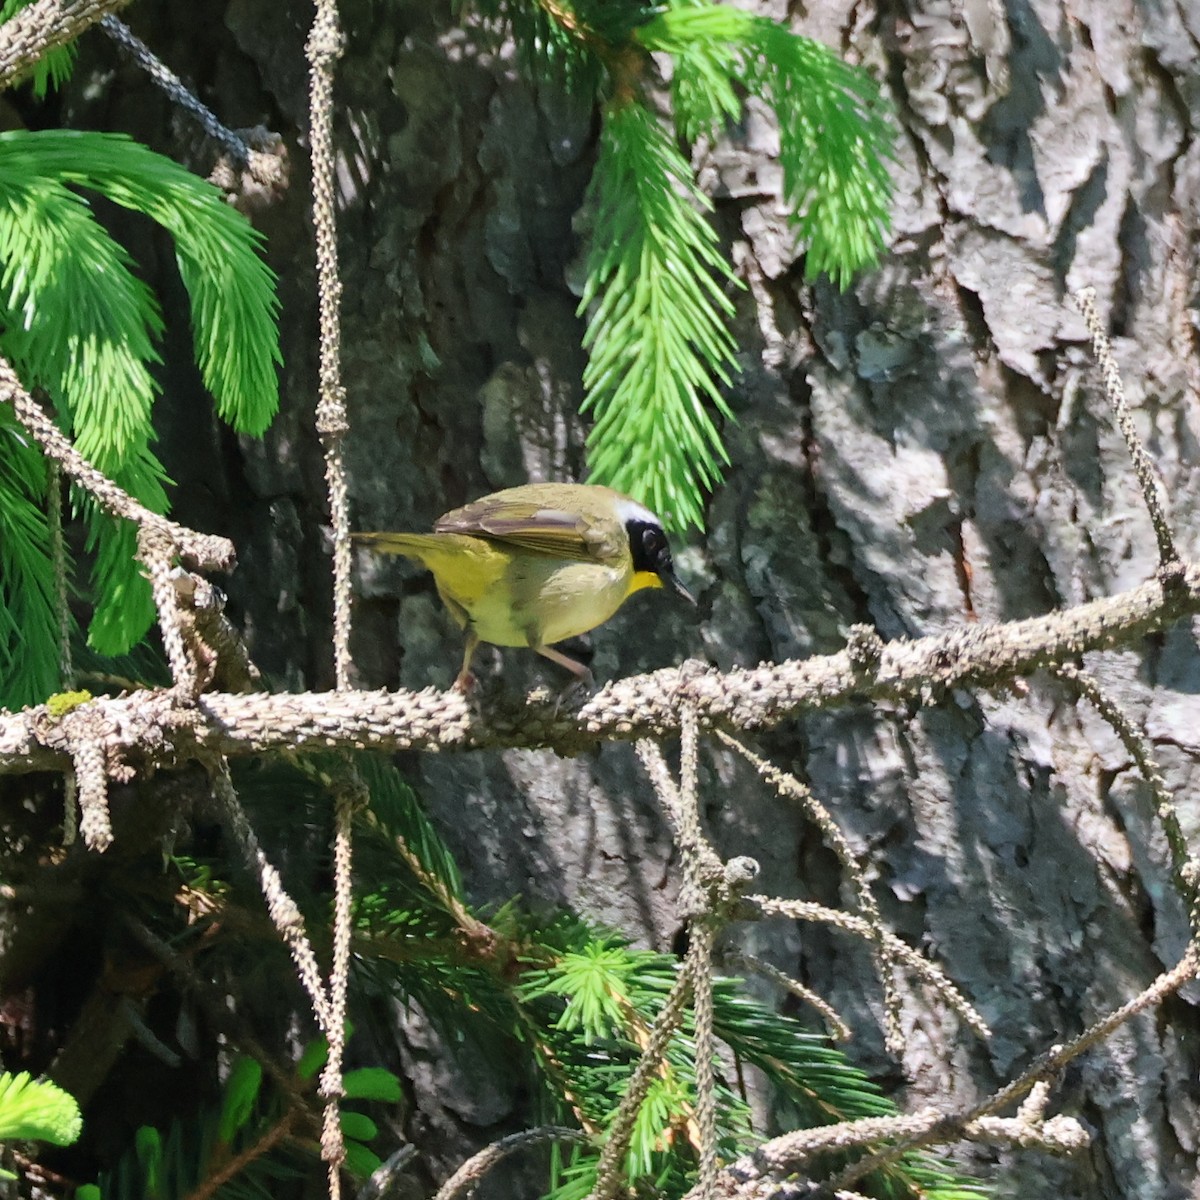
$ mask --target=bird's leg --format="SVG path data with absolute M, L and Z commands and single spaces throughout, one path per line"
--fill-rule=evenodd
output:
M 594 678 L 589 668 L 552 647 L 541 645 L 534 645 L 530 648 L 540 655 L 558 664 L 573 673 L 581 684 L 589 689 L 594 685 Z
M 470 671 L 471 661 L 480 641 L 472 626 L 466 625 L 466 640 L 462 668 L 453 685 L 454 689 L 464 693 L 470 692 L 474 683 L 474 678 Z

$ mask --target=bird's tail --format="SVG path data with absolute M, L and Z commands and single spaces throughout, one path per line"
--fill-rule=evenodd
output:
M 429 534 L 389 532 L 359 532 L 352 535 L 354 542 L 380 552 L 401 555 L 424 562 L 431 553 L 436 553 L 443 538 L 439 535 Z

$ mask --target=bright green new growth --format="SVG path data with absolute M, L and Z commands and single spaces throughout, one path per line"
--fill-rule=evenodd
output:
M 694 185 L 690 166 L 656 118 L 640 104 L 631 102 L 610 112 L 603 128 L 600 155 L 592 185 L 597 208 L 582 309 L 593 306 L 584 343 L 591 355 L 582 380 L 587 394 L 584 409 L 595 411 L 596 421 L 587 441 L 592 478 L 638 496 L 674 527 L 702 524 L 702 493 L 719 481 L 720 464 L 728 461 L 719 433 L 704 402 L 712 402 L 723 415 L 731 415 L 718 389 L 728 382 L 736 346 L 727 324 L 734 311 L 714 276 L 732 278 L 713 229 L 702 213 L 712 206 Z
M 806 245 L 805 276 L 825 275 L 844 289 L 857 271 L 874 263 L 885 240 L 892 191 L 887 170 L 893 138 L 875 82 L 824 47 L 771 21 L 710 0 L 672 0 L 656 7 L 627 0 L 492 0 L 484 9 L 509 21 L 523 58 L 535 74 L 555 78 L 572 91 L 598 90 L 604 98 L 600 153 L 589 194 L 595 213 L 581 311 L 588 313 L 585 407 L 596 419 L 587 443 L 591 478 L 636 495 L 676 529 L 703 525 L 704 493 L 718 483 L 728 459 L 715 416 L 732 416 L 720 392 L 735 371 L 737 346 L 727 324 L 734 310 L 727 292 L 740 286 L 707 218 L 711 205 L 695 185 L 691 164 L 676 143 L 718 138 L 727 126 L 741 120 L 745 95 L 757 96 L 773 110 L 778 123 L 785 198 L 798 236 Z M 674 131 L 662 126 L 643 92 L 643 81 L 654 70 L 650 53 L 668 56 Z
M 549 1122 L 570 1124 L 582 1118 L 596 1126 L 607 1124 L 624 1094 L 645 1037 L 677 979 L 678 963 L 665 955 L 632 949 L 612 935 L 604 936 L 579 923 L 570 930 L 571 945 L 541 969 L 527 970 L 519 987 L 520 1001 L 539 1033 L 528 1038 L 544 1063 Z M 729 1162 L 755 1142 L 749 1105 L 725 1077 L 730 1059 L 759 1068 L 769 1077 L 798 1128 L 895 1114 L 895 1106 L 825 1038 L 804 1030 L 794 1019 L 776 1014 L 745 995 L 740 981 L 719 977 L 714 982 L 714 1031 L 727 1050 L 716 1062 L 718 1129 L 721 1160 Z M 684 1195 L 694 1182 L 695 1151 L 680 1115 L 693 1113 L 696 1099 L 694 1028 L 688 1012 L 637 1115 L 625 1166 L 630 1183 L 641 1193 L 668 1197 Z M 983 1191 L 927 1155 L 911 1154 L 863 1182 L 863 1194 L 896 1200 L 980 1200 Z M 576 1147 L 557 1167 L 557 1178 L 547 1200 L 583 1200 L 595 1186 L 599 1146 Z
M 153 451 L 152 407 L 160 389 L 151 372 L 163 323 L 155 297 L 133 273 L 129 256 L 97 222 L 79 188 L 98 192 L 116 204 L 147 214 L 173 236 L 180 275 L 191 298 L 195 357 L 221 417 L 239 432 L 261 435 L 277 410 L 278 339 L 273 275 L 259 257 L 260 237 L 211 185 L 124 136 L 63 131 L 0 133 L 0 352 L 11 361 L 26 386 L 43 388 L 81 453 L 150 509 L 164 513 L 168 505 L 164 470 Z M 53 609 L 53 583 L 44 516 L 45 472 L 34 449 L 6 411 L 0 414 L 0 568 L 0 706 L 36 702 L 57 686 L 58 632 Z M 88 497 L 74 496 L 89 524 L 88 548 L 96 552 L 90 644 L 105 654 L 122 654 L 144 634 L 154 616 L 149 590 L 134 558 L 135 529 L 100 513 Z
M 0 1141 L 25 1140 L 38 1140 L 61 1146 L 69 1145 L 79 1137 L 83 1125 L 78 1104 L 72 1096 L 50 1081 L 34 1081 L 26 1071 L 16 1075 L 4 1071 L 0 1076 Z

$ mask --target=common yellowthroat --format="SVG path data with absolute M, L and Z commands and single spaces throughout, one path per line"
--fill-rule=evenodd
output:
M 365 532 L 354 535 L 356 541 L 377 550 L 416 559 L 433 574 L 440 597 L 467 637 L 462 667 L 454 685 L 462 691 L 470 687 L 470 663 L 480 641 L 500 646 L 527 646 L 587 681 L 591 672 L 582 664 L 552 648 L 553 644 L 589 631 L 610 618 L 631 594 L 644 588 L 669 586 L 694 605 L 694 599 L 675 574 L 670 549 L 660 520 L 635 500 L 599 485 L 546 483 L 525 485 L 493 493 L 437 519 L 432 533 Z

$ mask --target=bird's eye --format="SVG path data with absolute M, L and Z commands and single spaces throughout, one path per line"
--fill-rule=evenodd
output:
M 643 545 L 648 554 L 654 555 L 662 550 L 665 545 L 665 540 L 662 534 L 659 530 L 652 528 L 646 528 L 643 533 Z

